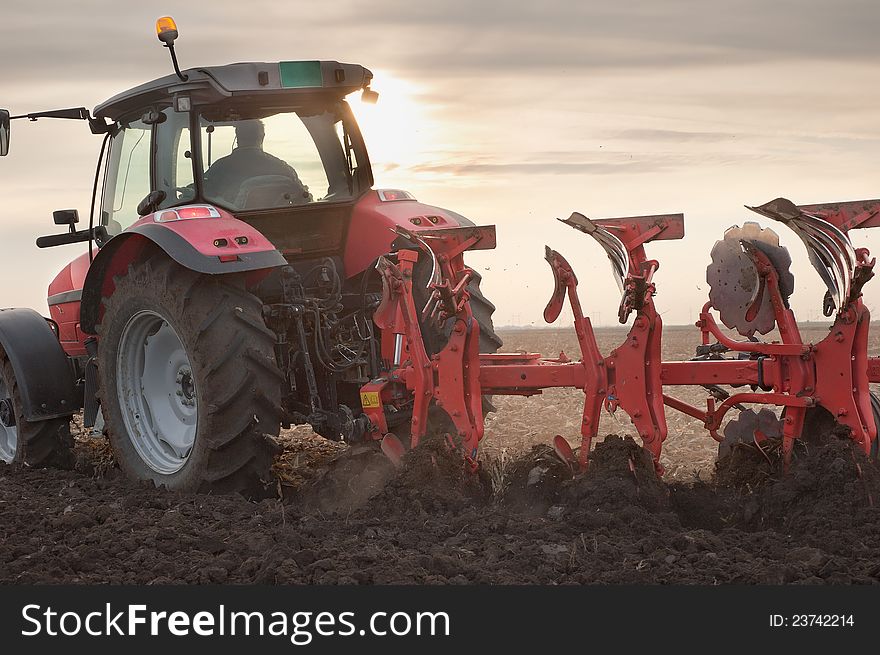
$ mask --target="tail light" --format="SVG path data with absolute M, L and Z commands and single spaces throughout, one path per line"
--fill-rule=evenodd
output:
M 220 213 L 215 207 L 208 205 L 189 205 L 157 212 L 154 218 L 155 222 L 168 222 L 180 220 L 214 218 L 221 218 Z
M 406 191 L 397 189 L 381 189 L 376 191 L 381 201 L 386 202 L 411 200 L 416 201 L 415 197 L 410 193 Z

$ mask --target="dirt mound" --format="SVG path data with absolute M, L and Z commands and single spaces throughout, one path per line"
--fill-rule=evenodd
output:
M 420 514 L 447 510 L 456 507 L 485 503 L 491 497 L 489 480 L 484 472 L 473 473 L 469 465 L 459 451 L 454 449 L 442 437 L 428 437 L 415 449 L 406 453 L 397 469 L 375 444 L 356 445 L 340 452 L 322 465 L 309 481 L 285 495 L 286 500 L 303 511 L 316 511 L 322 514 L 349 514 L 358 511 L 374 516 L 386 516 L 403 512 Z
M 768 440 L 762 443 L 735 443 L 728 452 L 715 463 L 714 482 L 719 486 L 734 489 L 747 493 L 763 488 L 778 472 L 781 466 L 781 440 Z
M 866 510 L 871 515 L 876 502 L 880 502 L 880 466 L 866 457 L 862 449 L 852 441 L 847 430 L 836 424 L 830 414 L 824 412 L 806 425 L 804 438 L 795 442 L 788 473 L 783 472 L 782 439 L 768 439 L 761 442 L 736 444 L 729 454 L 717 461 L 714 481 L 718 492 L 733 491 L 731 503 L 736 505 L 738 521 L 745 526 L 771 526 L 779 529 L 809 531 L 820 525 L 828 526 L 851 522 L 856 517 L 863 521 Z
M 652 511 L 668 508 L 668 491 L 656 474 L 650 453 L 628 436 L 609 435 L 590 452 L 589 468 L 587 474 L 562 485 L 560 497 L 563 503 L 609 511 L 627 506 L 638 506 Z
M 570 509 L 582 511 L 610 511 L 634 505 L 651 511 L 668 507 L 668 491 L 656 474 L 650 454 L 630 437 L 609 435 L 591 450 L 588 469 L 585 475 L 573 476 L 567 464 L 563 463 L 549 446 L 535 445 L 529 453 L 509 465 L 509 483 L 502 495 L 504 505 L 538 511 L 550 510 L 554 516 Z
M 728 487 L 737 490 L 741 504 L 741 523 L 753 526 L 769 525 L 781 529 L 808 532 L 820 526 L 846 526 L 855 519 L 866 520 L 866 514 L 875 515 L 875 504 L 880 502 L 880 470 L 849 437 L 833 429 L 825 434 L 813 435 L 806 443 L 797 443 L 788 474 L 782 474 L 781 442 L 773 441 L 758 445 L 740 445 L 731 452 L 729 461 L 719 461 L 717 479 L 719 487 Z
M 572 478 L 572 472 L 569 466 L 561 460 L 550 445 L 536 444 L 526 453 L 509 461 L 488 460 L 487 467 L 494 481 L 493 488 L 494 494 L 503 505 L 538 514 L 542 514 L 559 502 L 560 492 L 563 483 Z
M 459 449 L 452 448 L 444 437 L 431 436 L 424 439 L 417 448 L 406 453 L 395 476 L 389 479 L 382 491 L 369 500 L 364 511 L 372 515 L 391 516 L 402 513 L 417 514 L 452 511 L 488 502 L 491 496 L 491 484 L 484 470 L 478 470 L 475 474 Z

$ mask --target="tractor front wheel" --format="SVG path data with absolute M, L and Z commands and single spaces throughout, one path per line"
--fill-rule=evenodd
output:
M 132 478 L 152 481 L 156 486 L 185 491 L 240 492 L 250 497 L 263 494 L 271 480 L 270 469 L 277 447 L 272 438 L 279 433 L 282 376 L 274 360 L 274 335 L 263 323 L 261 301 L 246 290 L 241 275 L 205 276 L 186 269 L 161 255 L 128 268 L 127 273 L 115 278 L 115 292 L 104 301 L 98 352 L 101 406 L 107 432 L 120 467 Z
M 24 415 L 20 393 L 13 368 L 5 352 L 0 347 L 0 461 L 33 467 L 56 466 L 62 468 L 71 468 L 73 461 L 73 439 L 70 432 L 70 423 L 67 417 L 57 418 L 40 421 L 27 421 Z

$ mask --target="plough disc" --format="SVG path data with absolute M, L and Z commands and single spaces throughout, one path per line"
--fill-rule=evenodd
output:
M 770 259 L 778 273 L 780 290 L 786 302 L 794 289 L 794 278 L 790 271 L 791 259 L 787 249 L 779 244 L 778 235 L 769 228 L 762 229 L 756 222 L 746 222 L 742 227 L 734 226 L 726 231 L 722 240 L 717 241 L 711 252 L 711 262 L 707 269 L 707 281 L 710 286 L 710 302 L 719 313 L 721 320 L 728 328 L 735 329 L 743 336 L 750 337 L 756 333 L 765 334 L 775 326 L 774 311 L 768 294 L 764 294 L 757 312 L 752 320 L 747 319 L 747 314 L 758 293 L 758 286 L 761 282 L 752 259 L 744 252 L 741 242 L 746 241 L 760 249 Z
M 742 411 L 738 416 L 727 424 L 724 430 L 724 439 L 719 445 L 718 454 L 719 458 L 728 454 L 736 443 L 753 443 L 764 438 L 779 438 L 782 434 L 782 421 L 772 409 L 762 408 L 758 413 L 750 409 Z

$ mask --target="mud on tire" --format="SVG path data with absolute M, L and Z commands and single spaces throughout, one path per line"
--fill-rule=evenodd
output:
M 144 262 L 130 265 L 126 274 L 114 277 L 115 289 L 111 297 L 104 299 L 100 325 L 98 352 L 101 406 L 109 438 L 121 469 L 131 477 L 175 490 L 207 492 L 238 492 L 251 497 L 264 495 L 272 479 L 270 468 L 279 446 L 271 439 L 279 434 L 281 410 L 280 399 L 283 377 L 276 365 L 274 354 L 275 335 L 263 324 L 261 301 L 245 289 L 243 276 L 235 274 L 219 276 L 201 275 L 183 268 L 161 254 Z M 179 456 L 183 464 L 175 471 L 151 464 L 140 452 L 148 441 L 141 435 L 132 435 L 126 425 L 143 425 L 132 421 L 137 405 L 120 397 L 121 392 L 130 398 L 135 394 L 122 391 L 130 369 L 119 346 L 127 349 L 126 327 L 139 316 L 156 315 L 166 322 L 145 339 L 144 353 L 151 338 L 170 325 L 185 353 L 190 379 L 188 395 L 195 414 L 194 438 L 188 451 Z M 168 400 L 151 395 L 150 414 L 174 410 L 175 377 L 171 368 L 168 384 Z M 149 442 L 154 449 L 163 447 L 161 429 L 154 430 Z M 145 374 L 141 379 L 153 386 L 156 382 Z M 182 384 L 179 370 L 175 382 Z
M 12 366 L 4 350 L 0 346 L 0 400 L 10 400 L 15 424 L 12 428 L 15 432 L 9 440 L 9 428 L 0 425 L 0 461 L 7 461 L 31 467 L 48 467 L 71 468 L 73 464 L 73 439 L 71 435 L 69 418 L 65 417 L 46 420 L 29 422 L 24 417 L 19 389 Z

